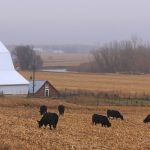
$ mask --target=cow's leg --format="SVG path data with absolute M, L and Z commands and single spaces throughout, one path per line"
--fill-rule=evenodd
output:
M 53 127 L 55 130 L 57 125 L 55 124 L 54 124 Z
M 52 124 L 49 124 L 50 130 L 52 130 L 51 125 Z
M 44 124 L 44 129 L 46 129 L 47 125 L 48 124 Z

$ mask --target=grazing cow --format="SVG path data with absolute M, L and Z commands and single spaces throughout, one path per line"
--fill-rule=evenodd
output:
M 107 116 L 110 120 L 110 117 L 118 119 L 116 118 L 121 118 L 119 119 L 123 120 L 123 116 L 119 111 L 113 110 L 107 110 Z
M 59 115 L 64 115 L 65 108 L 64 105 L 59 105 L 58 107 Z
M 55 129 L 57 125 L 58 121 L 59 118 L 57 114 L 55 113 L 46 112 L 42 117 L 40 121 L 37 121 L 40 129 L 44 124 L 45 128 L 48 124 L 51 130 L 52 129 L 51 126 Z
M 145 123 L 146 123 L 150 122 L 150 114 L 142 121 Z
M 40 105 L 40 110 L 39 111 L 41 115 L 44 115 L 47 111 L 47 106 L 43 105 L 41 107 Z
M 97 125 L 95 124 L 100 123 L 102 126 L 107 127 L 111 127 L 111 124 L 106 116 L 99 115 L 97 114 L 93 114 L 92 119 L 92 121 L 93 125 Z

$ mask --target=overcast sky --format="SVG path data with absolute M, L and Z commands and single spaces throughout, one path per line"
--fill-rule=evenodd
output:
M 6 44 L 98 44 L 115 40 L 129 39 L 132 35 L 136 35 L 141 38 L 145 41 L 149 41 L 150 37 L 150 0 L 0 0 L 0 40 Z

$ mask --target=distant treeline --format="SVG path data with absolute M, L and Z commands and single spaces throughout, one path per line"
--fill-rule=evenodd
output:
M 88 44 L 90 45 L 86 44 L 63 44 L 61 45 L 58 44 L 54 45 L 32 45 L 32 48 L 33 46 L 35 50 L 38 49 L 50 52 L 57 50 L 61 50 L 65 53 L 88 53 L 94 49 L 97 49 L 98 45 L 94 45 L 94 44 L 92 45 Z M 7 48 L 11 51 L 13 51 L 17 46 L 21 46 L 19 45 L 7 45 Z
M 75 44 L 69 44 L 65 45 L 55 45 L 43 46 L 43 49 L 49 51 L 57 50 L 61 50 L 65 53 L 87 53 L 91 51 L 93 49 L 97 48 L 97 46 L 95 45 L 89 45 Z
M 130 40 L 122 41 L 121 42 L 115 41 L 104 45 L 98 49 L 91 52 L 92 56 L 92 59 L 87 63 L 82 64 L 75 69 L 78 71 L 90 72 L 109 73 L 118 73 L 116 72 L 123 73 L 150 73 L 150 46 L 147 42 L 147 44 L 143 44 L 142 40 L 138 40 L 140 39 L 134 37 Z

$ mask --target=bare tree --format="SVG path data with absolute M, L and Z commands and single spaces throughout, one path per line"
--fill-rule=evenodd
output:
M 89 63 L 89 69 L 90 71 L 95 72 L 115 73 L 117 72 L 136 73 L 150 73 L 150 45 L 148 44 L 143 44 L 141 39 L 138 38 L 134 36 L 134 37 L 131 38 L 131 40 L 126 40 L 119 42 L 115 41 L 104 45 L 102 46 L 98 49 L 91 52 L 93 60 L 90 62 Z M 86 70 L 88 70 L 88 65 L 86 62 Z M 82 65 L 82 68 L 79 70 L 83 69 L 84 71 L 84 65 Z M 90 70 L 90 66 L 92 66 L 92 69 Z
M 41 55 L 36 55 L 36 54 L 32 47 L 30 46 L 16 46 L 15 51 L 14 49 L 14 54 L 16 57 L 21 68 L 22 69 L 31 69 L 33 68 L 33 64 L 37 70 L 39 68 L 42 66 L 43 62 L 40 56 Z

